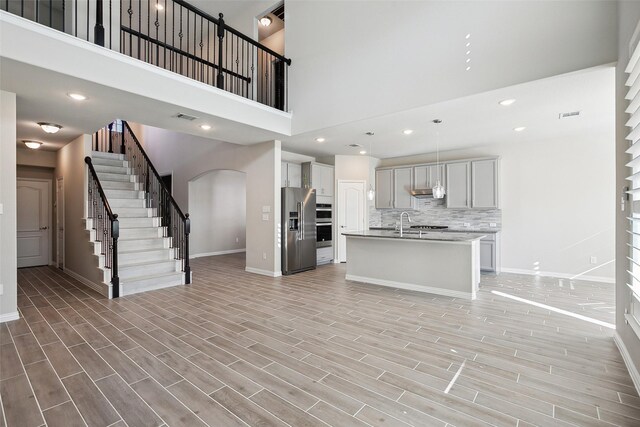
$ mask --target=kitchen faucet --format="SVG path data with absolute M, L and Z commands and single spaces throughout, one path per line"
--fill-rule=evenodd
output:
M 408 222 L 411 223 L 412 221 L 410 217 L 408 212 L 404 211 L 403 211 L 400 216 L 400 237 L 403 237 L 403 218 L 405 214 L 406 214 Z

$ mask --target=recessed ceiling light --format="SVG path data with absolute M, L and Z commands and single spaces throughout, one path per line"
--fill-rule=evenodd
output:
M 272 23 L 272 19 L 270 17 L 266 16 L 265 16 L 261 18 L 260 19 L 259 21 L 261 25 L 267 27 Z
M 62 130 L 62 126 L 57 124 L 42 122 L 38 122 L 37 124 L 47 133 L 56 134 L 61 128 Z
M 23 140 L 24 145 L 31 149 L 38 149 L 43 144 L 40 142 L 28 140 Z
M 469 59 L 468 57 L 466 60 L 466 63 L 470 63 L 471 61 L 470 57 Z
M 211 126 L 206 124 L 202 124 L 201 126 L 200 124 L 201 129 L 206 130 L 210 130 L 211 128 Z
M 68 93 L 68 96 L 73 99 L 77 101 L 82 101 L 87 99 L 87 97 L 81 94 L 77 93 Z
M 471 37 L 471 33 L 468 33 L 465 37 L 465 39 L 469 39 Z
M 470 55 L 471 51 L 469 49 L 467 52 L 466 50 L 466 55 Z
M 156 8 L 156 9 L 160 11 L 164 10 L 164 6 L 162 4 L 158 3 L 157 2 L 155 6 Z
M 469 41 L 467 44 L 466 42 L 466 47 L 470 47 L 471 43 Z
M 506 99 L 499 102 L 499 104 L 503 106 L 509 106 L 513 104 L 516 100 L 514 99 Z
M 517 127 L 513 129 L 513 130 L 517 132 L 521 132 L 525 130 L 527 128 L 522 126 L 521 127 Z
M 407 129 L 403 131 L 403 134 L 406 135 L 411 135 L 413 132 L 413 130 L 409 129 Z
M 325 138 L 321 137 L 319 137 L 315 139 L 316 142 L 321 143 L 325 142 Z
M 468 66 L 466 67 L 466 71 L 468 71 L 472 68 L 469 66 Z
M 359 153 L 362 155 L 366 154 L 368 152 L 365 150 L 361 150 Z

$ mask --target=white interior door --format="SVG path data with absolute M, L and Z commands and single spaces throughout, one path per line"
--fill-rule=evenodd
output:
M 57 259 L 56 263 L 58 268 L 64 269 L 64 255 L 65 251 L 64 246 L 64 190 L 63 179 L 58 179 L 56 189 L 56 227 L 57 251 L 56 249 Z
M 336 259 L 340 262 L 347 262 L 346 251 L 346 238 L 341 234 L 345 232 L 353 232 L 365 230 L 365 181 L 338 181 L 337 214 L 337 250 Z
M 49 220 L 51 183 L 45 181 L 17 180 L 17 267 L 24 267 L 49 265 L 50 240 Z

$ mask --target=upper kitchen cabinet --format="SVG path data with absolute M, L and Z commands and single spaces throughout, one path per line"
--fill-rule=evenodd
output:
M 407 208 L 412 208 L 412 200 L 411 191 L 413 187 L 413 170 L 409 167 L 404 168 L 397 168 L 393 169 L 394 177 L 394 183 L 393 187 L 394 191 L 393 203 L 393 207 L 398 209 Z
M 334 166 L 321 164 L 310 162 L 302 164 L 302 183 L 305 188 L 312 188 L 316 189 L 316 195 L 319 196 L 333 197 L 334 193 Z
M 376 208 L 393 208 L 393 169 L 380 169 L 376 171 L 376 187 L 375 200 Z
M 471 208 L 471 203 L 470 162 L 461 162 L 457 163 L 450 163 L 446 164 L 446 204 L 447 208 Z
M 471 207 L 476 208 L 498 208 L 498 162 L 495 158 L 489 160 L 480 160 L 471 162 L 471 176 L 472 194 Z
M 414 167 L 414 176 L 413 189 L 429 189 L 434 187 L 439 177 L 442 185 L 446 187 L 446 172 L 444 163 L 439 165 L 422 165 Z
M 302 187 L 302 176 L 301 165 L 287 162 L 281 162 L 281 187 Z

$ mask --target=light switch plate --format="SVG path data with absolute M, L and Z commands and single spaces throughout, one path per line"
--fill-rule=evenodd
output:
M 3 214 L 3 204 L 0 204 L 0 215 Z
M 271 206 L 262 206 L 262 212 L 265 213 L 270 213 L 271 211 Z
M 269 221 L 269 214 L 267 213 L 263 213 L 262 216 L 262 220 L 265 221 Z
M 0 286 L 0 295 L 3 295 L 4 291 L 3 289 L 3 285 L 1 283 Z

